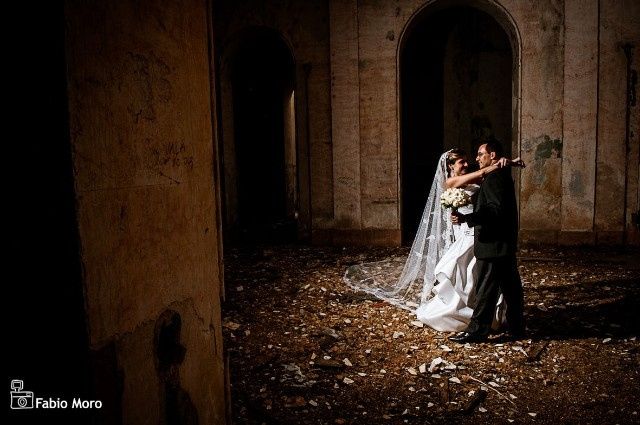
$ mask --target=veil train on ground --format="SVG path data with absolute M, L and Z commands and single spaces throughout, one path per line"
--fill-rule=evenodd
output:
M 396 257 L 374 262 L 360 264 L 349 267 L 343 278 L 344 282 L 353 289 L 371 294 L 380 299 L 402 308 L 413 312 L 428 299 L 435 283 L 434 269 L 440 258 L 453 241 L 453 234 L 451 221 L 447 219 L 448 211 L 441 207 L 440 197 L 444 190 L 447 176 L 446 161 L 449 152 L 445 152 L 440 157 L 434 178 L 420 223 L 408 257 Z

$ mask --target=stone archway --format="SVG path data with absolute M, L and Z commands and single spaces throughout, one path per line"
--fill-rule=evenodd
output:
M 401 225 L 403 243 L 410 243 L 414 236 L 428 193 L 437 161 L 442 152 L 453 147 L 462 147 L 473 161 L 477 146 L 489 137 L 495 137 L 502 141 L 508 154 L 519 152 L 519 39 L 515 26 L 505 12 L 492 3 L 482 1 L 436 2 L 428 5 L 414 15 L 404 31 L 399 47 L 398 63 L 399 71 Z

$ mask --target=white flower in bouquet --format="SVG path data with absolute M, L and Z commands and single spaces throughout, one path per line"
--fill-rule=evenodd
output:
M 471 203 L 471 198 L 463 189 L 459 188 L 449 188 L 442 193 L 441 198 L 441 203 L 444 208 L 449 208 L 456 209 L 467 205 Z

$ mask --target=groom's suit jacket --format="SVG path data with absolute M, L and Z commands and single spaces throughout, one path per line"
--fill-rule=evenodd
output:
M 511 174 L 511 168 L 507 167 L 488 174 L 481 186 L 474 207 L 474 212 L 466 216 L 466 220 L 469 226 L 474 228 L 474 255 L 479 259 L 490 259 L 515 255 L 517 247 L 518 223 L 516 199 L 513 181 Z

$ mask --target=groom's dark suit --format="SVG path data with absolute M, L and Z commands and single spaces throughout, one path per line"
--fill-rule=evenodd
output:
M 465 216 L 465 220 L 470 227 L 474 227 L 474 253 L 480 269 L 479 281 L 476 287 L 476 303 L 470 323 L 466 332 L 483 336 L 489 333 L 500 291 L 503 293 L 507 307 L 507 321 L 510 331 L 515 334 L 522 334 L 524 330 L 523 309 L 523 293 L 515 255 L 517 247 L 518 221 L 514 186 L 509 168 L 504 168 L 487 175 L 480 188 L 474 208 L 474 212 Z

